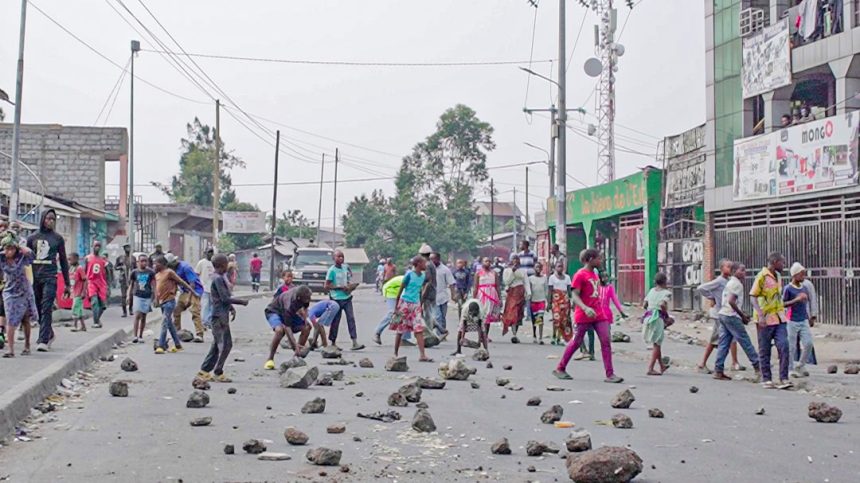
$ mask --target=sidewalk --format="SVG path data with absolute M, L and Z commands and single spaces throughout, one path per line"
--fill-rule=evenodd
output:
M 15 341 L 16 358 L 0 360 L 0 439 L 12 433 L 17 423 L 29 414 L 32 407 L 49 395 L 57 391 L 57 385 L 66 377 L 85 368 L 92 362 L 108 352 L 117 344 L 125 340 L 133 329 L 133 320 L 131 316 L 122 319 L 120 305 L 110 305 L 102 317 L 103 329 L 92 329 L 92 319 L 87 320 L 88 332 L 72 332 L 65 322 L 55 322 L 53 326 L 56 334 L 56 339 L 50 352 L 39 352 L 35 351 L 38 327 L 34 327 L 31 336 L 31 355 L 22 357 L 23 341 Z M 152 332 L 160 329 L 161 315 L 157 309 L 147 317 L 147 330 Z M 241 287 L 234 295 L 240 298 L 253 298 L 271 296 L 269 292 L 252 293 L 249 288 Z M 193 327 L 187 310 L 182 316 L 187 329 Z

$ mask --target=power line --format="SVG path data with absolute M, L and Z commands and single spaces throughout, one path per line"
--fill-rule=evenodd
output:
M 538 9 L 538 3 L 535 1 L 531 3 L 531 4 L 534 9 L 534 13 L 532 30 L 530 52 L 529 60 L 528 65 L 529 70 L 533 69 L 532 68 L 534 49 L 536 33 L 536 28 Z M 527 106 L 528 102 L 528 97 L 529 93 L 531 76 L 530 75 L 526 77 L 527 81 L 523 106 Z
M 130 57 L 126 64 L 122 69 L 121 73 L 102 106 L 93 124 L 93 125 L 97 125 L 99 120 L 107 107 L 109 103 L 114 96 L 114 92 L 118 91 L 122 81 L 127 72 L 127 68 L 131 60 Z

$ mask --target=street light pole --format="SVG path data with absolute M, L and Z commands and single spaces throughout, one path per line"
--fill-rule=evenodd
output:
M 566 126 L 567 119 L 566 98 L 566 29 L 565 25 L 566 19 L 566 13 L 565 8 L 566 0 L 559 0 L 559 42 L 558 51 L 559 59 L 558 82 L 558 99 L 559 103 L 558 122 L 558 156 L 556 180 L 557 184 L 556 195 L 556 240 L 561 254 L 567 257 L 566 214 Z
M 14 122 L 13 129 L 13 136 L 12 157 L 10 173 L 10 185 L 9 220 L 10 224 L 18 220 L 19 197 L 18 186 L 18 165 L 20 158 L 20 137 L 22 105 L 23 74 L 24 68 L 24 52 L 27 0 L 22 0 L 21 7 L 19 38 L 19 46 L 17 66 Z
M 136 40 L 132 40 L 130 45 L 131 49 L 130 68 L 130 109 L 129 134 L 128 199 L 127 197 L 128 217 L 128 242 L 134 252 L 135 246 L 135 227 L 136 223 L 134 201 L 134 82 L 135 78 L 134 73 L 134 61 L 136 54 L 140 49 L 140 42 Z M 143 250 L 142 245 L 137 249 Z

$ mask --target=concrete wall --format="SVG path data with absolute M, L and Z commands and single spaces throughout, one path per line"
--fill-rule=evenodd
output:
M 21 133 L 21 160 L 31 168 L 41 179 L 47 192 L 100 209 L 104 209 L 105 187 L 105 161 L 116 161 L 127 153 L 128 138 L 126 128 L 108 128 L 48 125 L 23 125 Z M 11 155 L 12 151 L 12 124 L 0 122 L 0 150 Z M 36 192 L 42 192 L 39 183 L 25 170 L 20 170 L 19 187 Z M 0 178 L 9 180 L 11 163 L 5 159 L 0 162 Z

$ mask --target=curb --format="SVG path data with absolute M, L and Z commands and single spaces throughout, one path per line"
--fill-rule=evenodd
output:
M 0 437 L 4 437 L 12 433 L 18 423 L 29 415 L 32 408 L 43 399 L 56 391 L 56 386 L 67 376 L 86 367 L 100 356 L 110 351 L 115 344 L 127 337 L 126 331 L 120 327 L 112 331 L 101 335 L 74 350 L 62 359 L 28 377 L 0 395 Z
M 0 438 L 5 437 L 13 432 L 17 424 L 29 415 L 31 408 L 48 396 L 55 392 L 62 379 L 74 373 L 87 367 L 101 356 L 113 350 L 114 345 L 126 339 L 130 335 L 124 328 L 117 328 L 93 339 L 71 352 L 64 357 L 23 380 L 0 395 Z M 271 296 L 271 292 L 261 292 L 254 294 L 244 294 L 236 297 L 249 300 Z M 161 324 L 161 316 L 147 320 L 147 326 Z

